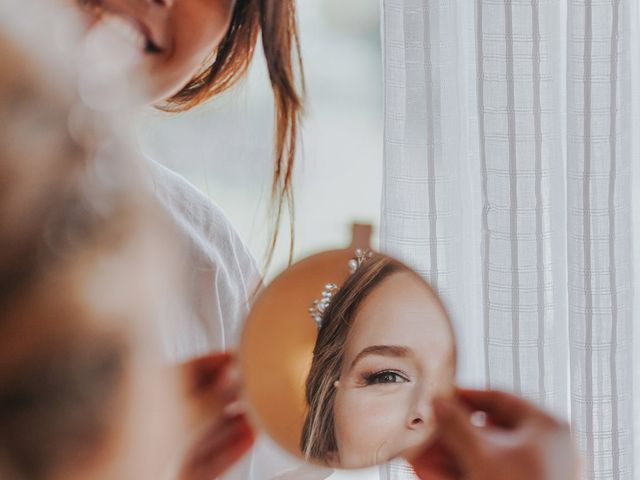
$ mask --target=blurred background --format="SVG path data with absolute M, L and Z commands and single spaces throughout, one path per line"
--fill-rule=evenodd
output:
M 294 182 L 295 208 L 295 259 L 317 251 L 346 246 L 350 239 L 350 224 L 355 221 L 378 224 L 382 181 L 382 155 L 383 101 L 380 29 L 380 3 L 375 0 L 298 0 L 298 11 L 302 49 L 307 85 L 306 111 Z M 261 265 L 264 259 L 272 222 L 268 215 L 272 169 L 273 123 L 273 99 L 260 46 L 248 78 L 229 92 L 195 111 L 179 115 L 170 115 L 150 109 L 140 117 L 137 128 L 142 149 L 145 154 L 185 176 L 224 210 Z M 268 277 L 272 277 L 286 266 L 289 249 L 288 218 L 285 214 L 281 229 L 281 236 Z M 372 239 L 377 245 L 377 230 Z

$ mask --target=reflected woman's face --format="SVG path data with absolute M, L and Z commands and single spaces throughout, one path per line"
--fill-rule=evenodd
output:
M 434 395 L 449 391 L 454 370 L 454 347 L 446 313 L 436 295 L 413 273 L 404 271 L 390 275 L 371 291 L 360 306 L 347 339 L 340 379 L 336 384 L 334 411 L 334 427 L 338 450 L 331 462 L 348 468 L 379 463 L 402 454 L 410 458 L 412 450 L 421 447 L 433 432 L 434 424 L 429 404 Z

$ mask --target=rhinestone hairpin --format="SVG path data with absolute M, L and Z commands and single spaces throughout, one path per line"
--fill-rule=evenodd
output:
M 315 322 L 318 328 L 321 328 L 323 319 L 324 312 L 325 312 L 339 288 L 335 283 L 327 283 L 322 292 L 321 298 L 314 300 L 309 310 L 309 314 Z M 350 276 L 357 271 L 357 270 L 367 259 L 372 257 L 373 253 L 369 249 L 364 250 L 359 248 L 355 250 L 355 257 L 349 260 L 348 265 Z
M 312 305 L 309 309 L 309 312 L 319 329 L 322 325 L 322 320 L 324 312 L 330 303 L 333 297 L 338 290 L 338 286 L 334 283 L 327 283 L 323 291 L 321 298 L 313 301 Z
M 373 252 L 367 249 L 361 249 L 359 248 L 355 250 L 355 258 L 349 260 L 348 265 L 350 274 L 356 273 L 355 272 L 360 266 L 363 263 L 369 258 L 372 258 Z

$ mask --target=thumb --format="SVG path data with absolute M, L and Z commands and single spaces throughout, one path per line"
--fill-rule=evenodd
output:
M 459 467 L 440 441 L 436 441 L 417 457 L 409 460 L 413 468 L 415 473 L 420 479 L 427 480 L 451 480 L 460 478 L 461 472 Z
M 468 468 L 481 462 L 480 456 L 482 443 L 478 429 L 470 422 L 468 410 L 455 398 L 436 398 L 433 402 L 433 409 L 438 427 L 440 440 L 461 467 L 465 470 L 469 470 Z

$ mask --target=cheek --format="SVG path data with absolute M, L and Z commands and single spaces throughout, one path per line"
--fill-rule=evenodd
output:
M 387 455 L 383 452 L 390 452 L 395 450 L 397 441 L 402 435 L 405 430 L 405 408 L 407 392 L 400 390 L 396 392 L 384 394 L 374 392 L 365 388 L 358 388 L 337 392 L 334 410 L 334 423 L 336 439 L 341 460 L 346 466 L 362 466 L 377 463 L 388 460 L 388 458 L 377 458 L 378 455 Z
M 162 92 L 162 96 L 168 97 L 183 88 L 194 75 L 199 72 L 217 48 L 227 32 L 229 26 L 231 11 L 222 4 L 230 3 L 229 0 L 219 2 L 199 0 L 177 0 L 174 9 L 171 21 L 172 41 L 173 49 L 171 54 L 168 58 L 154 66 L 151 73 L 151 82 L 155 83 L 157 92 Z
M 229 28 L 231 16 L 231 10 L 223 5 L 229 1 L 196 0 L 186 1 L 177 1 L 172 18 L 176 51 L 173 60 L 180 61 L 190 65 L 192 69 L 201 65 L 219 45 Z

